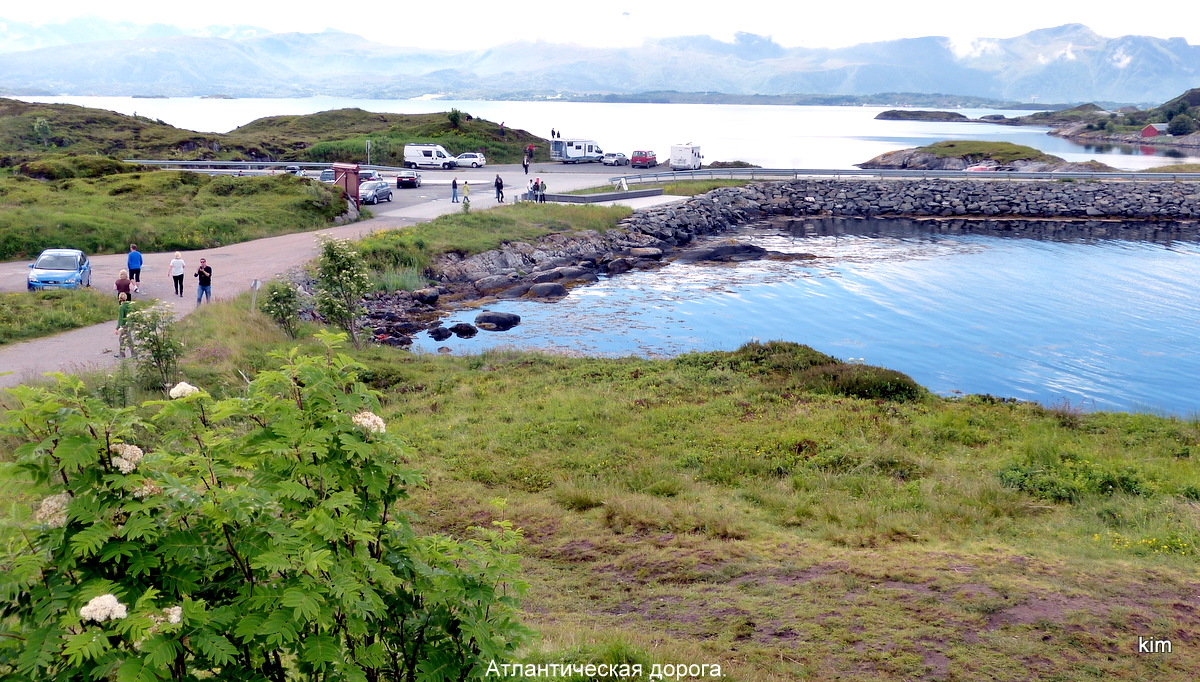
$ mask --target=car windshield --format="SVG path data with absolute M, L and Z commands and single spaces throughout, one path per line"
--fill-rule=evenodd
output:
M 36 260 L 35 267 L 40 269 L 55 270 L 76 270 L 78 263 L 78 257 L 71 254 L 44 254 Z

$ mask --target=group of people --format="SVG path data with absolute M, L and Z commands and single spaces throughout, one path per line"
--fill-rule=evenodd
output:
M 540 178 L 535 178 L 529 181 L 527 189 L 527 195 L 530 201 L 541 203 L 545 203 L 546 192 L 547 188 L 545 181 Z
M 144 257 L 135 244 L 130 244 L 126 268 L 119 271 L 115 286 L 119 300 L 123 294 L 125 300 L 132 300 L 132 294 L 140 291 L 140 278 Z M 204 300 L 211 302 L 211 287 L 212 269 L 205 259 L 201 257 L 199 266 L 192 275 L 198 279 L 197 297 L 196 304 L 198 305 Z M 178 250 L 169 264 L 169 273 L 173 281 L 174 294 L 180 297 L 184 295 L 184 277 L 187 266 Z
M 528 200 L 544 204 L 547 185 L 541 178 L 534 178 L 527 183 L 527 196 Z M 460 185 L 456 176 L 451 183 L 451 203 L 458 203 L 463 200 L 469 203 L 470 186 L 469 181 L 465 181 Z M 496 201 L 500 203 L 505 203 L 504 180 L 497 174 L 493 183 Z
M 140 292 L 140 283 L 144 257 L 135 244 L 130 244 L 126 268 L 119 271 L 114 287 L 117 294 L 118 304 L 117 326 L 115 332 L 118 336 L 119 346 L 115 357 L 122 357 L 127 351 L 132 358 L 134 349 L 127 322 L 127 317 L 134 292 Z M 202 257 L 193 275 L 197 280 L 197 307 L 203 301 L 212 302 L 212 269 Z M 170 262 L 168 271 L 173 281 L 174 294 L 180 297 L 184 295 L 184 277 L 187 266 L 178 250 Z

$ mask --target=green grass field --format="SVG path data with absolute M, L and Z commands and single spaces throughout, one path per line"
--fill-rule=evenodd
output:
M 48 247 L 79 248 L 90 254 L 122 252 L 133 242 L 147 251 L 207 248 L 290 232 L 319 229 L 346 210 L 338 191 L 320 183 L 288 175 L 245 177 L 215 176 L 173 171 L 149 171 L 47 181 L 20 176 L 0 178 L 0 259 L 31 257 Z
M 113 295 L 90 289 L 75 290 L 51 290 L 36 292 L 0 293 L 0 345 L 35 338 L 116 319 L 117 308 Z
M 900 389 L 882 397 L 858 397 L 862 384 L 828 378 L 876 371 L 837 362 L 791 344 L 752 344 L 736 352 L 691 354 L 668 360 L 563 357 L 507 351 L 468 357 L 425 356 L 372 346 L 356 354 L 369 368 L 364 378 L 384 395 L 385 419 L 405 435 L 407 458 L 424 470 L 428 482 L 407 505 L 425 529 L 453 533 L 508 518 L 524 531 L 525 621 L 541 634 L 522 659 L 529 662 L 718 663 L 729 680 L 941 679 L 1188 680 L 1200 675 L 1200 658 L 1190 652 L 1199 623 L 1195 566 L 1200 540 L 1200 422 L 1133 414 L 1081 412 L 979 396 L 950 399 Z M 203 309 L 183 322 L 191 355 L 183 370 L 186 379 L 217 392 L 237 391 L 243 382 L 234 370 L 265 367 L 268 349 L 288 343 L 268 322 L 232 302 Z M 1135 653 L 1138 636 L 1172 640 L 1175 654 L 1150 656 Z M 211 333 L 216 328 L 243 330 L 232 336 Z

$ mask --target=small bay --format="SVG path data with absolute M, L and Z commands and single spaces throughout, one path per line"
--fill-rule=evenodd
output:
M 593 355 L 669 356 L 696 350 L 730 350 L 752 339 L 796 341 L 843 359 L 899 369 L 939 394 L 982 393 L 1092 410 L 1121 410 L 1190 415 L 1200 412 L 1200 354 L 1200 298 L 1196 276 L 1200 241 L 1116 238 L 1119 223 L 1081 229 L 1064 223 L 1021 222 L 1021 237 L 1007 236 L 1012 230 L 952 230 L 935 221 L 821 219 L 752 226 L 724 235 L 778 251 L 813 253 L 817 261 L 763 261 L 735 264 L 671 264 L 659 270 L 622 274 L 576 289 L 560 302 L 496 301 L 485 308 L 522 315 L 522 324 L 509 331 L 438 343 L 419 335 L 416 349 L 431 352 L 444 345 L 457 354 L 507 347 Z M 445 324 L 474 320 L 475 309 L 452 314 Z

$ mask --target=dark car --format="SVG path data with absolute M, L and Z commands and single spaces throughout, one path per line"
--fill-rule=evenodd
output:
M 413 188 L 419 188 L 422 182 L 420 173 L 414 170 L 406 169 L 398 172 L 396 178 L 396 188 L 402 188 L 406 187 Z
M 392 201 L 392 192 L 387 182 L 383 181 L 372 180 L 361 184 L 359 188 L 359 199 L 361 203 L 372 204 L 376 204 L 382 201 Z
M 45 249 L 29 267 L 30 271 L 27 278 L 27 286 L 30 291 L 52 288 L 70 288 L 91 287 L 92 270 L 90 262 L 84 252 L 74 249 Z

